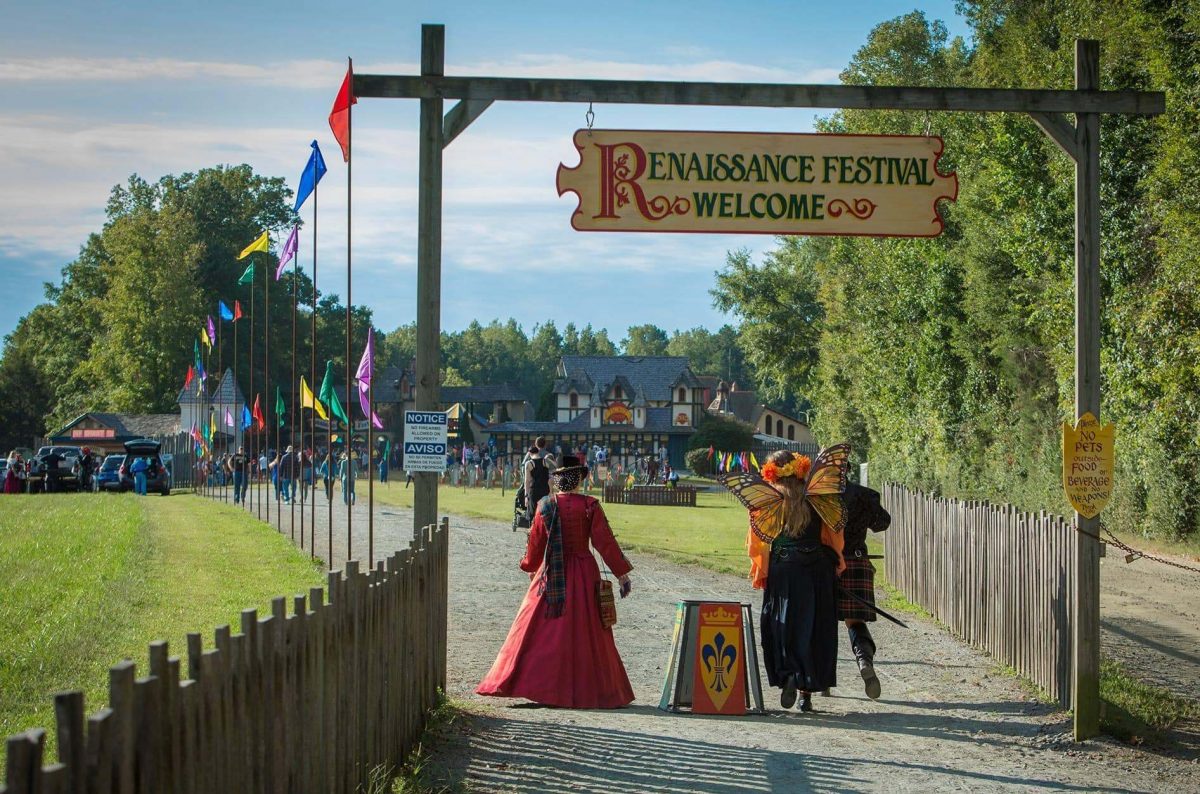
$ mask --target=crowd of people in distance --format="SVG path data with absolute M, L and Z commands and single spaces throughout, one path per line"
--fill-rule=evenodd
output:
M 288 445 L 282 450 L 265 449 L 256 457 L 240 446 L 236 451 L 202 458 L 198 463 L 197 481 L 211 487 L 232 487 L 234 503 L 242 503 L 251 484 L 257 482 L 269 484 L 276 502 L 286 504 L 306 504 L 320 483 L 327 500 L 334 500 L 335 489 L 340 490 L 343 503 L 354 504 L 356 500 L 356 481 L 369 472 L 377 473 L 381 483 L 387 483 L 390 469 L 399 465 L 399 453 L 385 449 L 376 451 L 369 458 L 366 448 L 338 450 L 303 448 Z

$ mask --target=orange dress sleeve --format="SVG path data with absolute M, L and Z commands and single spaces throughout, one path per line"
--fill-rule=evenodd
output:
M 767 581 L 771 548 L 770 544 L 763 541 L 754 533 L 752 529 L 748 529 L 746 543 L 747 552 L 751 562 L 750 579 L 752 586 L 756 589 L 764 589 Z
M 590 534 L 591 543 L 599 553 L 609 569 L 616 576 L 620 577 L 630 572 L 633 567 L 621 550 L 614 536 L 606 516 L 599 502 L 593 498 L 587 497 L 589 501 L 587 507 L 591 515 Z
M 543 564 L 548 537 L 548 528 L 542 514 L 542 510 L 538 509 L 536 513 L 528 536 L 526 553 L 520 564 L 520 569 L 531 574 L 538 571 Z

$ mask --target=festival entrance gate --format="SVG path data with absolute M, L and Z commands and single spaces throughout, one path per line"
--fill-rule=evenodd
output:
M 1100 114 L 1158 115 L 1166 110 L 1162 92 L 1102 91 L 1099 87 L 1099 41 L 1076 40 L 1074 90 L 1001 89 L 791 84 L 762 84 L 444 76 L 444 25 L 422 25 L 421 75 L 353 75 L 352 93 L 358 98 L 420 99 L 416 372 L 415 409 L 427 411 L 437 410 L 440 327 L 442 167 L 444 149 L 496 100 L 510 101 L 930 111 L 956 111 L 1026 113 L 1075 163 L 1076 240 L 1075 245 L 1075 415 L 1100 417 Z M 1079 741 L 1099 733 L 1099 518 L 1076 514 L 1076 589 L 1073 595 L 1074 656 L 1073 665 L 1074 736 Z M 434 524 L 437 517 L 437 477 L 431 473 L 418 473 L 414 498 L 414 528 Z M 458 103 L 443 116 L 445 99 L 458 99 Z M 1064 114 L 1075 114 L 1074 124 Z

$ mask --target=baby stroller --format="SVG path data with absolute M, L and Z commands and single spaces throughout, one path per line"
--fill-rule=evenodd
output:
M 530 529 L 530 524 L 526 510 L 526 499 L 524 486 L 520 486 L 516 492 L 514 503 L 514 514 L 512 522 L 512 532 L 520 528 Z

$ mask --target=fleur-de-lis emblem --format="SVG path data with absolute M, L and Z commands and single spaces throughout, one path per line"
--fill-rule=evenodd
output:
M 734 668 L 737 658 L 737 648 L 727 644 L 723 633 L 718 632 L 714 637 L 712 642 L 703 645 L 701 655 L 705 670 L 705 678 L 709 688 L 715 693 L 723 693 L 731 686 L 733 677 L 736 673 Z

